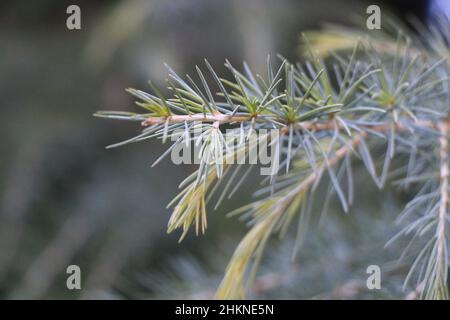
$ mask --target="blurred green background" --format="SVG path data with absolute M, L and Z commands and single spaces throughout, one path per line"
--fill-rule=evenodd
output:
M 225 74 L 223 64 L 226 57 L 237 66 L 245 59 L 256 72 L 264 73 L 267 54 L 281 54 L 292 60 L 298 60 L 299 35 L 302 31 L 320 28 L 326 21 L 353 25 L 354 18 L 364 16 L 368 3 L 364 1 L 324 0 L 212 0 L 58 1 L 43 0 L 39 1 L 2 1 L 0 8 L 0 92 L 1 106 L 0 131 L 0 298 L 84 298 L 211 298 L 234 248 L 247 229 L 241 221 L 224 217 L 227 211 L 249 201 L 252 192 L 243 192 L 219 210 L 209 212 L 209 227 L 206 235 L 197 238 L 192 235 L 178 245 L 178 235 L 166 235 L 166 226 L 170 212 L 164 207 L 177 192 L 177 184 L 195 168 L 187 166 L 176 166 L 165 160 L 154 169 L 149 166 L 167 148 L 157 140 L 105 151 L 105 146 L 137 134 L 137 124 L 102 120 L 91 117 L 96 110 L 136 110 L 132 97 L 123 90 L 129 87 L 148 90 L 147 80 L 162 84 L 166 76 L 164 61 L 181 74 L 190 73 L 207 58 L 219 74 Z M 367 217 L 362 217 L 357 208 L 351 216 L 333 215 L 323 232 L 312 235 L 298 262 L 291 262 L 289 248 L 292 242 L 288 236 L 283 243 L 275 241 L 269 249 L 261 271 L 262 277 L 252 296 L 257 298 L 360 297 L 373 293 L 361 292 L 358 276 L 364 277 L 365 266 L 356 250 L 377 258 L 390 234 L 375 232 L 394 220 L 399 197 L 386 195 L 361 199 L 372 206 L 371 228 L 364 228 Z M 66 267 L 72 264 L 79 265 L 82 271 L 82 291 L 66 289 Z M 71 31 L 66 28 L 66 7 L 71 4 L 80 5 L 82 29 Z M 407 2 L 369 1 L 382 4 L 382 10 L 404 14 L 410 9 L 423 16 L 423 7 L 408 7 Z M 364 245 L 375 247 L 372 252 Z

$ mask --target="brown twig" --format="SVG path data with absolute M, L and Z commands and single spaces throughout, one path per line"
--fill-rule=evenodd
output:
M 424 289 L 425 285 L 425 281 L 422 281 L 410 292 L 405 296 L 405 300 L 415 300 L 419 299 Z
M 251 121 L 253 118 L 257 121 L 265 121 L 264 117 L 257 117 L 249 115 L 234 115 L 234 116 L 223 114 L 210 114 L 196 113 L 198 114 L 182 115 L 173 115 L 166 117 L 150 117 L 142 122 L 142 126 L 146 127 L 150 125 L 159 124 L 163 124 L 167 122 L 171 124 L 176 123 L 192 122 L 213 123 L 217 122 L 218 124 L 231 123 L 237 123 Z M 307 121 L 297 122 L 295 125 L 302 129 L 317 131 L 328 130 L 333 130 L 337 124 L 340 129 L 345 128 L 340 124 L 338 124 L 333 120 L 328 121 Z M 417 126 L 422 127 L 437 129 L 439 128 L 441 124 L 449 124 L 450 120 L 445 120 L 437 123 L 429 120 L 418 120 L 414 122 Z M 383 132 L 391 129 L 391 124 L 371 125 L 363 125 L 371 130 Z M 405 125 L 400 122 L 394 124 L 396 129 L 402 131 L 406 129 Z M 288 130 L 288 125 L 284 127 L 280 130 Z
M 178 115 L 173 115 L 166 117 L 150 117 L 142 122 L 142 126 L 146 127 L 147 126 L 157 124 L 162 124 L 167 122 L 172 123 L 197 122 L 210 123 L 219 122 L 219 123 L 244 122 L 252 120 L 252 116 L 234 116 L 222 114 L 206 114 L 200 113 L 202 114 Z

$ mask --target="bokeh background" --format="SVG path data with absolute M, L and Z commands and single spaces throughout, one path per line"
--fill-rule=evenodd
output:
M 148 90 L 147 80 L 162 84 L 166 76 L 165 61 L 181 74 L 191 73 L 206 57 L 220 74 L 226 76 L 223 62 L 227 58 L 237 66 L 245 59 L 254 70 L 263 74 L 267 55 L 280 53 L 291 60 L 298 60 L 299 35 L 302 31 L 321 28 L 327 22 L 356 26 L 359 17 L 364 16 L 368 4 L 379 4 L 383 11 L 404 20 L 411 14 L 426 22 L 430 4 L 426 1 L 276 0 L 164 0 L 64 1 L 41 0 L 37 1 L 1 1 L 0 9 L 0 299 L 46 299 L 211 298 L 235 246 L 247 230 L 243 222 L 225 217 L 227 211 L 250 200 L 252 184 L 219 210 L 209 212 L 209 227 L 205 236 L 191 236 L 178 245 L 178 234 L 166 235 L 166 226 L 170 212 L 165 206 L 177 192 L 177 184 L 195 168 L 188 166 L 176 166 L 164 161 L 154 168 L 149 165 L 167 148 L 155 140 L 106 151 L 105 146 L 137 134 L 137 124 L 96 119 L 91 116 L 97 110 L 137 110 L 125 89 L 131 87 Z M 377 294 L 364 289 L 367 261 L 381 264 L 395 258 L 396 253 L 382 248 L 392 233 L 386 232 L 386 224 L 392 224 L 404 198 L 396 191 L 374 192 L 367 186 L 370 197 L 361 193 L 359 200 L 365 204 L 363 212 L 356 206 L 350 215 L 331 214 L 325 226 L 313 228 L 304 249 L 296 261 L 290 259 L 292 237 L 270 243 L 251 298 L 399 298 L 402 294 L 397 285 L 397 269 L 383 268 L 392 280 Z M 79 265 L 82 271 L 82 290 L 69 291 L 66 287 L 66 267 L 72 264 Z M 80 5 L 82 30 L 69 31 L 66 27 L 66 7 L 71 4 Z

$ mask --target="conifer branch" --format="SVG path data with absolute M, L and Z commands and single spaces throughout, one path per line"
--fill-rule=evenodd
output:
M 137 105 L 144 109 L 144 113 L 108 111 L 94 114 L 100 117 L 141 122 L 144 130 L 137 136 L 112 146 L 119 146 L 152 138 L 171 139 L 174 143 L 154 164 L 169 154 L 175 147 L 193 142 L 201 146 L 199 169 L 181 183 L 181 193 L 172 201 L 174 208 L 167 230 L 183 229 L 180 241 L 194 224 L 197 234 L 206 230 L 207 204 L 214 192 L 220 193 L 216 208 L 225 197 L 231 197 L 244 182 L 250 171 L 242 174 L 240 166 L 226 162 L 240 153 L 246 155 L 259 144 L 270 140 L 267 135 L 260 135 L 254 142 L 251 138 L 260 130 L 273 129 L 280 133 L 279 140 L 270 142 L 281 162 L 281 170 L 264 179 L 265 186 L 256 193 L 262 198 L 230 213 L 245 215 L 251 227 L 234 252 L 217 293 L 220 298 L 244 298 L 246 290 L 244 286 L 252 283 L 265 246 L 271 234 L 284 234 L 295 216 L 299 217 L 297 250 L 310 217 L 312 196 L 327 173 L 328 192 L 324 198 L 324 211 L 328 210 L 331 195 L 335 194 L 344 211 L 348 211 L 353 200 L 352 154 L 356 154 L 377 186 L 382 189 L 394 173 L 405 175 L 395 183 L 411 188 L 420 188 L 416 195 L 406 206 L 398 221 L 407 225 L 388 244 L 403 236 L 412 235 L 412 243 L 425 243 L 420 251 L 413 251 L 414 261 L 404 283 L 413 277 L 419 280 L 422 299 L 448 299 L 447 277 L 448 264 L 449 158 L 449 136 L 450 126 L 448 100 L 450 74 L 447 51 L 442 48 L 446 41 L 438 37 L 428 47 L 400 34 L 395 41 L 379 41 L 357 40 L 350 55 L 346 57 L 333 51 L 329 56 L 332 69 L 306 40 L 308 60 L 302 64 L 292 64 L 283 59 L 275 71 L 269 59 L 266 79 L 254 74 L 246 64 L 242 74 L 227 61 L 225 65 L 234 80 L 221 79 L 206 60 L 206 66 L 219 92 L 215 94 L 203 72 L 197 66 L 198 84 L 188 75 L 186 81 L 169 68 L 168 88 L 172 96 L 166 98 L 152 85 L 154 94 L 132 89 L 127 90 L 139 99 Z M 373 152 L 385 159 L 379 164 L 374 159 Z M 229 141 L 225 134 L 224 127 L 232 133 Z M 246 278 L 249 265 L 253 265 L 251 275 Z M 237 146 L 231 142 L 237 137 L 241 138 Z M 199 129 L 201 137 L 191 137 Z M 379 152 L 379 147 L 386 145 L 385 152 Z M 340 186 L 344 178 L 347 190 Z M 406 165 L 401 163 L 405 158 L 409 159 Z

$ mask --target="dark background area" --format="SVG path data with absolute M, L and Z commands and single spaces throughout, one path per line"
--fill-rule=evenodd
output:
M 166 161 L 153 168 L 149 166 L 167 148 L 157 140 L 105 151 L 105 146 L 136 134 L 139 128 L 133 123 L 106 121 L 91 117 L 96 110 L 137 110 L 124 88 L 131 87 L 148 90 L 147 80 L 162 84 L 167 75 L 162 63 L 166 62 L 181 74 L 192 72 L 206 57 L 220 74 L 224 74 L 223 62 L 227 58 L 237 65 L 245 59 L 256 72 L 263 72 L 267 55 L 279 53 L 294 61 L 298 59 L 299 36 L 302 31 L 320 28 L 326 21 L 356 26 L 358 16 L 364 17 L 367 4 L 379 4 L 383 11 L 405 19 L 412 13 L 425 21 L 427 14 L 427 1 L 352 1 L 324 0 L 304 1 L 276 0 L 222 1 L 217 0 L 85 1 L 3 1 L 0 5 L 0 86 L 1 115 L 0 124 L 0 298 L 121 298 L 208 297 L 217 285 L 227 260 L 246 229 L 238 220 L 224 218 L 226 212 L 249 200 L 251 192 L 243 192 L 219 210 L 209 212 L 209 228 L 206 235 L 198 238 L 191 236 L 178 245 L 178 234 L 167 235 L 165 230 L 170 212 L 164 207 L 177 193 L 177 184 L 195 168 L 187 166 L 175 166 Z M 358 263 L 346 267 L 321 285 L 315 283 L 314 263 L 331 266 L 338 261 L 350 261 L 341 249 L 331 249 L 326 261 L 320 260 L 303 267 L 314 274 L 301 276 L 306 291 L 287 290 L 292 298 L 313 296 L 343 281 L 338 275 L 358 271 Z M 70 291 L 65 288 L 66 267 L 72 264 L 81 266 L 83 291 Z M 66 7 L 75 3 L 81 7 L 82 30 L 71 31 L 66 28 Z M 348 239 L 348 251 L 363 232 L 356 226 L 350 226 L 355 234 Z M 269 258 L 268 271 L 278 267 Z M 332 240 L 331 233 L 320 241 Z M 364 199 L 379 205 L 379 200 Z

